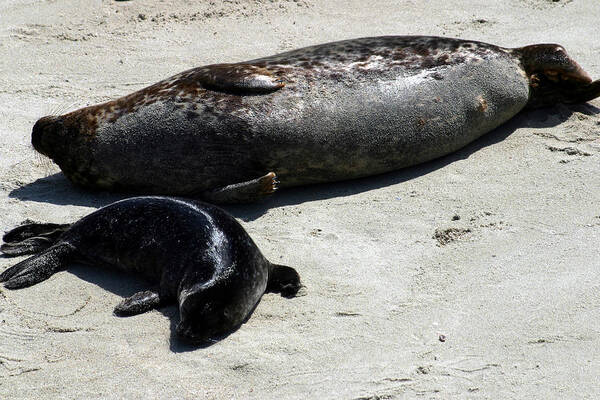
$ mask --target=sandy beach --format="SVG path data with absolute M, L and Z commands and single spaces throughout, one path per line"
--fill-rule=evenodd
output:
M 120 300 L 145 287 L 143 280 L 78 264 L 33 287 L 15 291 L 0 288 L 0 398 L 5 399 L 418 399 L 600 398 L 600 139 L 600 99 L 588 103 L 527 111 L 458 152 L 426 164 L 371 178 L 282 190 L 263 203 L 225 207 L 241 222 L 269 260 L 296 268 L 306 286 L 302 296 L 290 300 L 266 293 L 248 322 L 224 340 L 204 349 L 185 346 L 173 337 L 178 311 L 174 306 L 128 318 L 116 318 L 111 311 Z M 62 113 L 122 96 L 184 70 L 206 64 L 242 61 L 317 43 L 376 35 L 437 35 L 479 40 L 511 48 L 536 43 L 560 43 L 594 79 L 600 78 L 599 5 L 597 0 L 416 1 L 300 0 L 130 0 L 2 0 L 0 10 L 0 231 L 9 230 L 25 220 L 68 223 L 126 195 L 88 192 L 71 185 L 54 163 L 32 150 L 30 139 L 32 125 L 43 115 Z M 0 272 L 23 258 L 0 258 Z

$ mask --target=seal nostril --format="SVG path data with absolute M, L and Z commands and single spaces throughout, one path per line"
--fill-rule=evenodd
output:
M 31 141 L 32 145 L 37 152 L 43 153 L 42 149 L 41 148 L 41 144 L 43 132 L 43 124 L 42 120 L 38 120 L 35 124 L 32 130 L 32 134 Z

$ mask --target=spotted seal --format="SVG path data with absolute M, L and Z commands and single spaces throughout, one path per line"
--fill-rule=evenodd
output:
M 510 49 L 476 41 L 424 36 L 387 36 L 355 39 L 317 45 L 240 63 L 209 65 L 189 70 L 116 100 L 88 107 L 60 116 L 44 116 L 34 126 L 31 139 L 35 149 L 53 159 L 71 181 L 85 187 L 201 197 L 211 202 L 240 202 L 256 200 L 273 192 L 279 183 L 281 187 L 341 180 L 377 174 L 424 162 L 453 152 L 505 122 L 526 107 L 540 107 L 557 103 L 585 102 L 600 95 L 600 79 L 594 82 L 560 45 L 540 44 Z
M 281 293 L 285 297 L 293 297 L 301 286 L 297 272 L 290 267 L 272 264 L 266 259 L 240 224 L 220 208 L 204 203 L 168 197 L 136 197 L 113 203 L 90 214 L 72 224 L 26 224 L 4 234 L 1 250 L 8 256 L 39 253 L 5 270 L 0 277 L 6 288 L 13 289 L 29 286 L 45 280 L 71 262 L 79 262 L 110 267 L 140 275 L 156 285 L 153 289 L 139 292 L 123 300 L 115 309 L 116 315 L 134 315 L 171 303 L 178 303 L 181 320 L 175 329 L 179 336 L 194 342 L 206 342 L 217 336 L 231 332 L 245 322 L 265 291 Z

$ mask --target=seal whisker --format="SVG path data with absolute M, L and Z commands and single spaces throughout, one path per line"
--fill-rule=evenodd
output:
M 77 102 L 73 102 L 69 103 L 62 102 L 60 103 L 55 103 L 50 106 L 46 115 L 54 116 L 58 116 L 69 110 L 74 109 L 77 104 Z

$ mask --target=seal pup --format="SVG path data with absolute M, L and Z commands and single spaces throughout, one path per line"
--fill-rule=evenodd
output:
M 526 107 L 541 107 L 558 103 L 580 103 L 600 96 L 600 80 L 594 81 L 558 44 L 539 44 L 510 49 L 476 41 L 426 36 L 387 36 L 355 39 L 317 45 L 240 63 L 209 65 L 189 70 L 116 100 L 88 107 L 60 116 L 44 116 L 33 126 L 32 143 L 37 151 L 52 158 L 72 182 L 89 188 L 193 196 L 217 203 L 253 201 L 274 192 L 278 184 L 283 187 L 356 178 L 382 173 L 428 161 L 455 151 L 505 122 Z
M 223 210 L 205 203 L 166 197 L 136 197 L 113 203 L 90 214 L 72 224 L 28 224 L 15 228 L 4 235 L 1 249 L 6 255 L 13 256 L 35 253 L 37 254 L 5 270 L 0 277 L 6 288 L 15 289 L 30 286 L 47 279 L 56 272 L 67 267 L 72 262 L 106 266 L 142 276 L 155 285 L 152 289 L 136 293 L 116 306 L 114 313 L 120 316 L 138 314 L 172 303 L 179 304 L 180 321 L 176 328 L 177 335 L 196 343 L 207 343 L 236 329 L 248 318 L 265 291 L 278 293 L 286 297 L 293 297 L 301 286 L 297 272 L 290 267 L 272 264 L 266 259 L 240 224 Z

